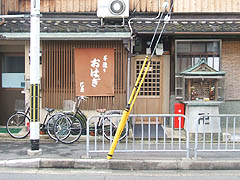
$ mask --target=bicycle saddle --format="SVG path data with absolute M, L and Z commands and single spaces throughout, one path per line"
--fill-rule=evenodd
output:
M 45 109 L 48 113 L 52 113 L 55 109 L 49 108 L 45 108 Z
M 106 109 L 97 109 L 96 111 L 100 113 L 105 113 L 106 111 Z

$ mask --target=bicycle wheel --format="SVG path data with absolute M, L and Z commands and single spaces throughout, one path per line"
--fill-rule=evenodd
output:
M 114 115 L 112 116 L 114 117 L 104 117 L 102 124 L 103 133 L 105 138 L 110 141 L 110 140 L 112 141 L 116 133 L 118 125 L 121 119 L 121 116 L 117 116 L 118 115 L 120 115 L 123 113 L 120 111 L 112 111 L 106 114 L 109 115 Z M 123 140 L 127 135 L 128 129 L 128 122 L 127 122 L 120 136 L 119 141 Z
M 56 141 L 57 139 L 54 132 L 54 125 L 57 120 L 61 117 L 65 115 L 62 113 L 58 113 L 53 115 L 48 119 L 48 120 L 45 127 L 46 127 L 47 134 L 48 134 L 50 138 Z
M 30 123 L 30 119 L 23 113 L 18 112 L 10 117 L 7 122 L 6 127 L 7 131 L 10 135 L 12 137 L 17 139 L 21 139 L 26 137 L 30 132 L 29 126 L 28 128 L 27 125 L 28 124 Z
M 77 118 L 73 115 L 66 115 L 61 117 L 55 122 L 54 127 L 54 132 L 57 139 L 61 142 L 65 144 L 71 144 L 75 142 L 80 138 L 82 131 L 82 125 L 79 119 Z

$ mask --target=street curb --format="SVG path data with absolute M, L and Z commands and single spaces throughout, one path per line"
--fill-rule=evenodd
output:
M 6 160 L 5 163 L 5 167 L 19 167 L 24 168 L 22 167 L 26 168 L 24 167 L 31 168 L 39 168 L 39 166 L 40 158 L 36 158 L 34 159 L 22 159 L 10 160 Z
M 0 167 L 31 168 L 64 168 L 87 169 L 100 169 L 123 170 L 240 170 L 240 160 L 214 160 L 190 159 L 168 160 L 165 159 L 161 160 L 120 160 L 112 159 L 114 160 L 98 159 L 60 159 L 38 158 L 31 159 L 27 159 L 7 160 L 0 160 Z

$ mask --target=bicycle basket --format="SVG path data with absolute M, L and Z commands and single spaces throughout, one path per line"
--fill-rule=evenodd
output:
M 25 101 L 23 100 L 16 100 L 15 103 L 15 111 L 25 111 Z
M 63 111 L 70 112 L 74 112 L 74 108 L 75 102 L 72 100 L 64 100 L 63 105 Z

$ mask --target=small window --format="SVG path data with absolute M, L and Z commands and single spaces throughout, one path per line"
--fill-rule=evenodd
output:
M 4 56 L 2 60 L 2 88 L 24 88 L 25 86 L 24 76 L 25 70 L 25 60 L 24 56 Z

